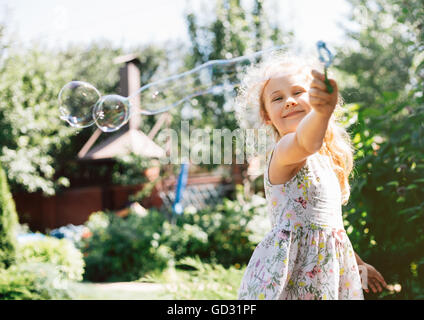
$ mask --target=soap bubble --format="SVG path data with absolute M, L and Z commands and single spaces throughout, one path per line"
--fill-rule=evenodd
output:
M 146 115 L 153 115 L 165 112 L 176 106 L 197 96 L 208 94 L 216 95 L 225 94 L 235 94 L 234 88 L 240 83 L 237 75 L 241 73 L 245 67 L 249 65 L 259 57 L 264 52 L 259 52 L 250 56 L 244 56 L 228 60 L 213 60 L 187 72 L 148 84 L 142 87 L 130 97 L 140 99 L 141 108 L 140 113 Z
M 93 114 L 92 116 L 95 120 L 96 125 L 104 132 L 111 132 L 119 130 L 122 126 L 128 122 L 130 115 L 131 105 L 128 98 L 118 95 L 106 95 L 101 98 L 96 104 L 93 110 Z
M 245 68 L 255 62 L 267 53 L 283 48 L 287 46 L 279 46 L 232 59 L 214 60 L 205 63 L 191 70 L 146 85 L 142 87 L 129 97 L 124 97 L 117 95 L 110 95 L 101 97 L 96 88 L 90 84 L 80 81 L 73 81 L 64 86 L 59 94 L 59 101 L 61 118 L 67 121 L 72 127 L 87 127 L 95 123 L 103 132 L 112 132 L 117 130 L 127 123 L 130 116 L 153 115 L 165 112 L 199 95 L 211 94 L 215 95 L 228 94 L 235 94 L 234 88 L 238 86 L 240 82 L 238 76 Z M 141 110 L 131 110 L 130 99 L 139 99 Z
M 79 128 L 84 128 L 92 125 L 95 121 L 93 117 L 92 111 L 101 96 L 98 90 L 92 85 L 86 82 L 80 81 L 71 81 L 62 88 L 59 94 L 59 108 L 60 118 L 68 122 L 71 126 Z

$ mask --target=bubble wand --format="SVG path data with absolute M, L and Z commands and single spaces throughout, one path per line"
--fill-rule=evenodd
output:
M 319 57 L 319 59 L 324 65 L 325 82 L 326 86 L 328 92 L 332 94 L 333 90 L 332 86 L 331 86 L 327 76 L 327 68 L 332 64 L 334 57 L 323 41 L 319 41 L 317 42 L 317 46 Z

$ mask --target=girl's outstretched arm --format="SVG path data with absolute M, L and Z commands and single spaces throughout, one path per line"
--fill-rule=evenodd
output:
M 300 145 L 306 150 L 310 153 L 314 153 L 318 151 L 321 147 L 323 143 L 325 135 L 331 115 L 331 113 L 328 115 L 320 113 L 315 110 L 311 110 L 299 124 L 297 128 L 296 133 Z
M 316 152 L 321 148 L 330 117 L 325 116 L 318 113 L 313 110 L 311 110 L 300 122 L 295 132 L 288 133 L 281 138 L 277 144 L 275 151 L 278 167 L 287 166 L 304 161 L 307 157 Z
M 309 102 L 312 108 L 311 112 L 300 122 L 296 131 L 301 145 L 307 150 L 314 152 L 319 150 L 323 142 L 330 118 L 335 109 L 338 98 L 338 87 L 336 81 L 333 79 L 329 79 L 329 81 L 334 90 L 331 94 L 326 91 L 325 79 L 325 75 L 316 70 L 312 70 L 311 73 L 313 77 L 310 87 L 308 91 L 309 97 Z

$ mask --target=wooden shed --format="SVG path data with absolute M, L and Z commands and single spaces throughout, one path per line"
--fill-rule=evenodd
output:
M 120 130 L 114 133 L 104 133 L 99 129 L 97 129 L 80 151 L 78 157 L 81 161 L 90 160 L 111 159 L 131 153 L 150 158 L 160 158 L 165 156 L 165 150 L 159 146 L 150 138 L 139 129 L 141 122 L 141 118 L 138 114 L 140 107 L 140 99 L 133 97 L 130 102 L 134 111 L 134 115 L 129 120 L 127 124 L 123 126 Z M 133 54 L 117 57 L 113 62 L 125 64 L 120 69 L 120 86 L 121 90 L 120 94 L 123 96 L 129 96 L 136 92 L 140 87 L 140 71 L 138 67 L 140 60 Z M 107 139 L 94 146 L 95 143 L 102 133 L 110 136 Z

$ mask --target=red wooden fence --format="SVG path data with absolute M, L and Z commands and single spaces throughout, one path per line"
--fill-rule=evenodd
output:
M 22 223 L 27 223 L 31 230 L 44 232 L 69 224 L 79 225 L 86 222 L 91 213 L 102 210 L 117 210 L 121 209 L 127 205 L 129 197 L 142 189 L 144 185 L 120 186 L 115 186 L 96 186 L 90 187 L 70 188 L 58 193 L 53 196 L 47 197 L 40 193 L 17 193 L 13 194 L 20 221 Z M 153 190 L 150 196 L 145 198 L 141 203 L 144 207 L 149 208 L 154 207 L 158 208 L 162 205 L 162 201 L 159 195 L 159 191 L 165 189 L 174 188 L 176 183 L 175 179 L 168 179 L 160 182 Z M 223 182 L 222 177 L 218 176 L 202 175 L 188 178 L 187 184 L 219 184 Z

